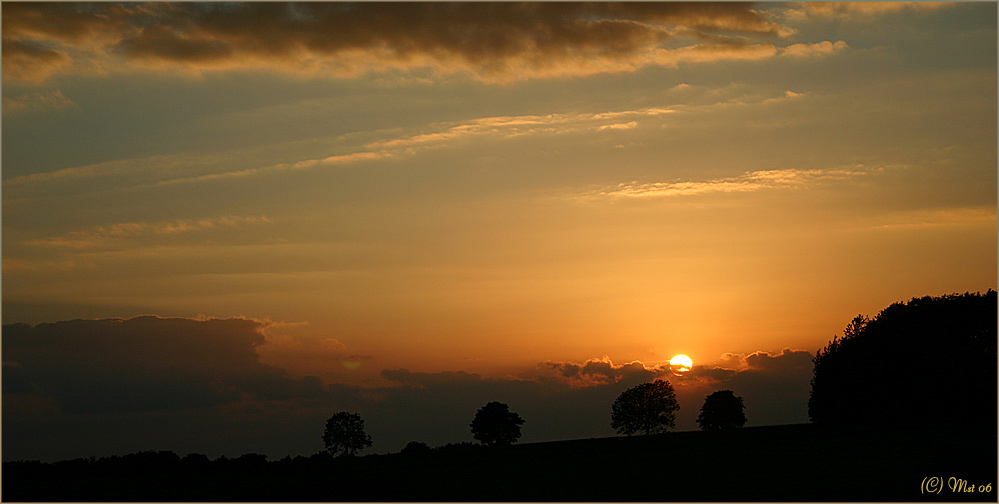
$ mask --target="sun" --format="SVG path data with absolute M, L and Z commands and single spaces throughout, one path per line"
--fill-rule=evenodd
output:
M 688 372 L 689 372 L 693 364 L 691 359 L 687 356 L 683 354 L 675 355 L 669 362 L 670 366 L 670 371 L 677 376 L 682 376 Z

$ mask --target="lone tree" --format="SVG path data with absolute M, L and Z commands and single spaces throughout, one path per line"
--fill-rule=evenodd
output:
M 616 399 L 612 406 L 612 419 L 611 426 L 620 434 L 631 435 L 642 431 L 646 435 L 666 432 L 670 428 L 675 427 L 675 413 L 679 408 L 672 385 L 666 380 L 657 379 L 653 382 L 639 385 L 626 390 Z
M 835 425 L 858 424 L 891 426 L 902 425 L 934 426 L 947 423 L 969 426 L 977 425 L 994 426 L 996 422 L 997 326 L 997 292 L 990 289 L 986 294 L 975 293 L 916 298 L 904 303 L 892 304 L 870 319 L 861 315 L 854 318 L 846 328 L 841 338 L 835 338 L 815 355 L 808 410 L 809 418 L 816 424 Z
M 352 456 L 358 451 L 371 446 L 372 442 L 371 437 L 364 432 L 364 422 L 359 415 L 345 412 L 338 412 L 327 421 L 322 438 L 326 449 L 332 456 Z
M 747 420 L 744 413 L 743 399 L 734 395 L 731 390 L 723 390 L 714 392 L 706 397 L 696 421 L 702 430 L 719 430 L 743 427 Z
M 509 445 L 516 442 L 521 435 L 520 425 L 525 422 L 518 414 L 510 412 L 507 404 L 493 401 L 478 410 L 470 426 L 473 434 L 473 438 L 485 445 Z

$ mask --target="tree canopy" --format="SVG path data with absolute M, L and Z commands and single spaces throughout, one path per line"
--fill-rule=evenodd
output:
M 359 415 L 346 412 L 338 412 L 327 421 L 322 438 L 326 449 L 332 456 L 350 456 L 363 449 L 372 446 L 372 438 L 364 432 L 364 422 Z
M 732 390 L 720 390 L 707 396 L 696 421 L 702 430 L 719 430 L 743 427 L 747 420 L 744 413 L 744 404 L 742 398 L 734 395 Z
M 855 317 L 845 329 L 842 338 L 835 338 L 815 355 L 808 410 L 811 420 L 817 424 L 876 424 L 880 425 L 953 423 L 994 425 L 996 421 L 996 390 L 997 294 L 990 289 L 986 294 L 970 294 L 915 298 L 906 303 L 894 303 L 870 319 L 862 315 Z
M 478 410 L 470 426 L 473 434 L 473 438 L 485 445 L 507 445 L 517 442 L 521 435 L 521 425 L 525 422 L 518 414 L 510 412 L 507 404 L 493 401 Z
M 612 406 L 612 419 L 611 426 L 620 434 L 632 435 L 638 432 L 643 432 L 647 435 L 657 433 L 662 433 L 675 426 L 675 412 L 680 409 L 675 396 L 675 392 L 669 381 L 658 379 L 653 382 L 643 384 L 627 389 L 615 400 Z

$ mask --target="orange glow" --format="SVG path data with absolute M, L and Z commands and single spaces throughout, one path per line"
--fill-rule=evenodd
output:
M 673 357 L 669 362 L 671 372 L 678 376 L 682 376 L 688 372 L 689 372 L 693 364 L 691 359 L 687 356 L 683 354 L 680 354 Z

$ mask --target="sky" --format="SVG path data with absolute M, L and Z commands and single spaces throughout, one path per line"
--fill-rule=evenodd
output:
M 997 12 L 995 3 L 354 3 L 2 3 L 2 194 L 3 460 L 57 460 L 156 449 L 233 456 L 254 452 L 276 458 L 320 452 L 324 420 L 339 410 L 360 413 L 375 444 L 366 453 L 394 453 L 411 441 L 441 444 L 472 440 L 468 425 L 479 407 L 500 400 L 525 419 L 522 442 L 610 436 L 610 403 L 626 388 L 660 377 L 672 381 L 681 407 L 675 429 L 692 431 L 704 397 L 719 389 L 744 397 L 749 426 L 806 422 L 811 358 L 858 314 L 869 315 L 909 298 L 997 288 Z M 665 363 L 676 354 L 690 355 L 695 367 L 681 378 L 670 374 Z

